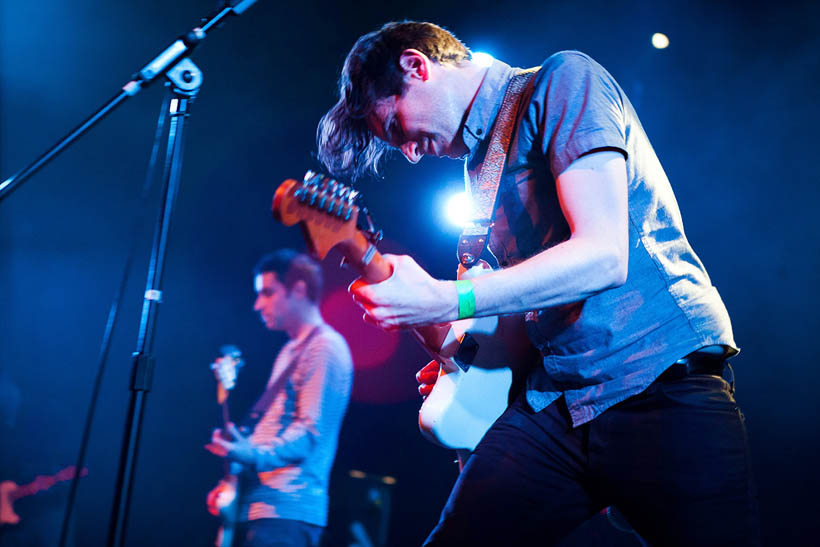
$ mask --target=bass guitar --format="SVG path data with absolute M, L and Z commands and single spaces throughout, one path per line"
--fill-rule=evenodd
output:
M 443 447 L 472 451 L 486 431 L 508 406 L 513 377 L 531 364 L 534 349 L 526 336 L 523 320 L 520 316 L 465 319 L 448 324 L 411 329 L 413 336 L 440 366 L 438 378 L 432 391 L 422 404 L 419 415 L 419 427 L 425 437 Z M 392 267 L 376 249 L 375 245 L 381 238 L 381 231 L 375 228 L 359 192 L 324 175 L 309 171 L 301 182 L 290 179 L 280 184 L 273 199 L 273 216 L 287 226 L 300 225 L 309 248 L 320 259 L 324 259 L 331 249 L 338 248 L 343 255 L 346 263 L 358 272 L 367 283 L 377 283 L 387 280 L 392 274 Z M 467 275 L 476 275 L 482 267 L 478 266 L 467 271 Z
M 241 465 L 225 460 L 225 474 L 220 484 L 214 504 L 218 510 L 217 514 L 221 519 L 221 524 L 218 534 L 216 544 L 220 547 L 231 547 L 234 541 L 235 529 L 239 516 L 239 474 L 241 470 Z M 220 348 L 220 357 L 213 362 L 211 366 L 217 381 L 217 401 L 220 407 L 224 431 L 231 421 L 228 400 L 230 391 L 235 387 L 238 371 L 244 364 L 241 352 L 238 348 L 232 345 L 225 345 Z

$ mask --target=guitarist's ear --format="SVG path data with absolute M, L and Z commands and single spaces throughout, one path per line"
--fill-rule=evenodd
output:
M 297 297 L 300 299 L 307 299 L 307 286 L 304 280 L 297 280 L 289 290 L 292 297 Z
M 429 78 L 432 61 L 423 53 L 415 49 L 406 49 L 400 54 L 399 63 L 406 77 L 404 78 L 417 79 L 425 81 Z

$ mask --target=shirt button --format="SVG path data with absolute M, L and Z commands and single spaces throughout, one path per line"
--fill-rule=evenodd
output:
M 482 128 L 478 128 L 477 127 L 476 132 L 477 135 L 481 135 L 483 132 Z

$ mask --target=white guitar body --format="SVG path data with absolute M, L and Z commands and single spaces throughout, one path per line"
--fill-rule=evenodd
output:
M 490 316 L 456 321 L 450 324 L 450 328 L 440 348 L 434 355 L 440 366 L 439 374 L 432 391 L 424 401 L 419 414 L 419 426 L 422 433 L 427 439 L 444 447 L 471 452 L 494 422 L 507 409 L 513 380 L 513 371 L 529 366 L 532 347 L 526 335 L 522 316 Z M 463 370 L 452 358 L 457 354 L 466 332 L 478 343 L 479 348 L 474 360 L 467 370 Z M 459 279 L 468 279 L 492 272 L 492 268 L 485 261 L 480 261 L 469 270 L 459 267 Z
M 422 404 L 419 414 L 419 426 L 422 433 L 428 440 L 448 448 L 472 451 L 492 424 L 507 408 L 510 389 L 512 385 L 513 373 L 509 367 L 487 368 L 472 366 L 465 372 L 451 359 L 441 359 L 438 377 L 432 391 Z M 495 332 L 498 322 L 497 316 L 453 322 L 442 349 L 441 354 L 454 354 L 464 333 L 469 331 L 473 335 L 480 331 L 489 335 Z

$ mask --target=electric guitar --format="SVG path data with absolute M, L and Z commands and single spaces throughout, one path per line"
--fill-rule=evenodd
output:
M 215 501 L 222 523 L 218 533 L 217 544 L 221 547 L 231 547 L 234 541 L 235 529 L 239 515 L 239 479 L 238 475 L 241 470 L 241 466 L 225 461 L 225 475 L 222 481 L 222 487 Z M 235 386 L 239 368 L 244 364 L 241 352 L 238 348 L 232 345 L 225 345 L 220 348 L 220 357 L 213 362 L 211 366 L 217 380 L 217 401 L 221 409 L 223 425 L 226 429 L 230 421 L 230 415 L 228 403 L 229 393 Z
M 50 476 L 37 476 L 32 482 L 22 485 L 18 485 L 12 481 L 8 480 L 0 482 L 0 526 L 18 524 L 21 518 L 15 513 L 13 505 L 16 500 L 33 495 L 49 489 L 56 484 L 60 482 L 71 480 L 75 477 L 76 466 L 69 466 Z M 88 475 L 88 468 L 83 468 L 80 474 L 81 477 Z
M 443 447 L 472 451 L 486 431 L 508 406 L 514 372 L 521 372 L 532 363 L 533 348 L 528 339 L 520 316 L 478 318 L 456 321 L 448 325 L 440 325 L 411 329 L 413 336 L 440 365 L 439 375 L 432 391 L 422 404 L 419 415 L 419 427 L 425 437 Z M 300 224 L 309 248 L 319 259 L 323 259 L 333 247 L 338 247 L 345 259 L 368 283 L 377 283 L 387 280 L 392 274 L 392 267 L 376 250 L 375 245 L 381 238 L 381 231 L 375 228 L 359 192 L 326 176 L 309 171 L 302 181 L 286 180 L 276 190 L 273 202 L 273 216 L 287 226 Z M 473 267 L 467 275 L 480 273 Z

